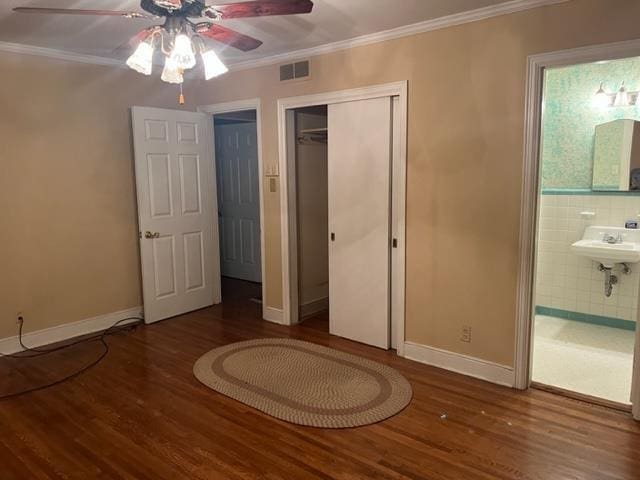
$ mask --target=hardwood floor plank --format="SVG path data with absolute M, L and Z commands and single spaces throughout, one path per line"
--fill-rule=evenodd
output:
M 78 378 L 47 390 L 0 402 L 0 480 L 29 479 L 239 479 L 394 479 L 473 480 L 574 479 L 627 480 L 640 478 L 640 426 L 627 414 L 537 390 L 521 392 L 399 358 L 394 354 L 329 335 L 326 315 L 321 314 L 291 328 L 260 320 L 260 306 L 248 300 L 259 293 L 259 286 L 226 279 L 223 292 L 225 303 L 109 338 L 110 354 L 97 366 Z M 354 429 L 328 430 L 294 425 L 276 419 L 210 390 L 192 376 L 193 363 L 210 349 L 233 342 L 264 337 L 287 337 L 309 341 L 378 361 L 401 371 L 413 385 L 414 397 L 410 405 L 399 414 L 378 424 Z M 93 342 L 42 358 L 20 361 L 0 359 L 1 387 L 9 391 L 59 378 L 100 355 L 100 344 Z

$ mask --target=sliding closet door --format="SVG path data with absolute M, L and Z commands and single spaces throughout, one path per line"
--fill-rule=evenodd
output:
M 328 105 L 329 229 L 330 235 L 329 259 L 330 333 L 388 350 L 390 343 L 390 188 L 392 118 L 391 97 Z

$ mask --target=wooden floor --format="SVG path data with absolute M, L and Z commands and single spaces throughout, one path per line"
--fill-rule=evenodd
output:
M 82 376 L 51 389 L 0 402 L 0 480 L 53 478 L 66 479 L 244 479 L 365 478 L 416 479 L 640 479 L 640 426 L 626 414 L 535 390 L 520 392 L 398 358 L 393 354 L 328 335 L 326 319 L 316 318 L 290 329 L 260 320 L 260 306 L 248 300 L 260 292 L 256 286 L 226 280 L 224 287 L 224 304 L 109 338 L 111 353 L 101 364 Z M 300 338 L 370 358 L 397 368 L 411 381 L 415 396 L 409 407 L 396 416 L 377 425 L 345 430 L 325 430 L 293 425 L 274 419 L 204 387 L 193 377 L 192 367 L 197 358 L 216 346 L 247 339 L 272 336 Z M 45 360 L 0 361 L 3 392 L 60 376 L 99 354 L 99 344 L 93 342 Z

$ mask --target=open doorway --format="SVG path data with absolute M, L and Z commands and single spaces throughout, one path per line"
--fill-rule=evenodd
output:
M 295 152 L 294 157 L 297 228 L 298 312 L 298 316 L 301 321 L 314 317 L 324 329 L 328 330 L 329 291 L 328 200 L 328 148 L 327 105 L 312 106 L 293 110 L 295 129 Z
M 220 235 L 220 262 L 221 276 L 228 279 L 253 283 L 253 287 L 249 286 L 244 290 L 253 292 L 251 298 L 257 303 L 262 303 L 262 272 L 260 190 L 257 114 L 255 108 L 214 114 L 214 127 L 219 235 Z
M 640 264 L 632 253 L 635 244 L 640 245 L 640 185 L 635 179 L 640 176 L 640 104 L 638 97 L 640 70 L 640 57 L 633 57 L 547 68 L 544 72 L 539 164 L 538 211 L 536 233 L 531 378 L 536 386 L 630 410 L 640 277 Z

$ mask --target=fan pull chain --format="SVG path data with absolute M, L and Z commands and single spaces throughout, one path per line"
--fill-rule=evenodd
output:
M 183 92 L 183 86 L 184 85 L 180 84 L 180 90 L 179 101 L 179 105 L 184 105 L 185 103 L 185 98 Z

